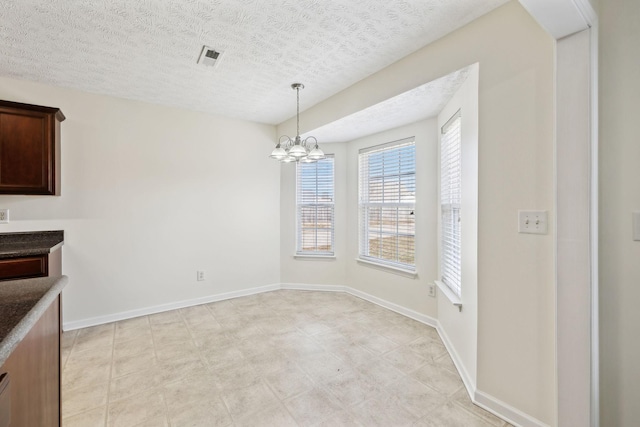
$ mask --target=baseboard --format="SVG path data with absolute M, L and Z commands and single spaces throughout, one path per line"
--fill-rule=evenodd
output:
M 317 291 L 343 292 L 345 292 L 346 288 L 345 286 L 337 285 L 317 285 L 311 284 L 289 283 L 280 283 L 280 289 L 291 290 Z
M 110 323 L 122 320 L 198 305 L 262 293 L 281 289 L 290 290 L 340 292 L 345 292 L 430 326 L 437 328 L 438 324 L 437 320 L 431 317 L 383 299 L 347 286 L 292 283 L 281 283 L 208 296 L 153 306 L 84 319 L 76 321 L 64 322 L 62 330 L 66 331 Z
M 549 425 L 535 418 L 500 400 L 492 396 L 481 391 L 476 390 L 471 400 L 478 406 L 486 410 L 503 419 L 516 427 L 549 427 Z
M 459 356 L 446 333 L 438 323 L 437 331 L 453 362 L 473 403 L 502 419 L 517 427 L 549 427 L 548 425 L 534 418 L 488 394 L 478 390 L 476 384 L 466 370 Z
M 281 288 L 279 284 L 274 284 L 225 293 L 212 295 L 186 300 L 137 309 L 100 316 L 93 317 L 76 321 L 66 322 L 63 323 L 63 330 L 66 331 L 104 324 L 152 314 L 214 302 L 246 296 L 277 290 Z
M 280 289 L 315 291 L 345 292 L 349 294 L 360 298 L 385 308 L 403 315 L 417 321 L 433 327 L 437 327 L 437 320 L 431 317 L 399 305 L 348 286 L 334 285 L 322 285 L 291 283 L 282 283 Z
M 400 314 L 427 325 L 437 328 L 438 324 L 437 320 L 427 315 L 415 311 L 399 305 L 350 287 L 345 287 L 345 291 L 350 294 Z
M 461 359 L 450 340 L 448 336 L 438 321 L 437 331 L 455 366 L 469 395 L 472 400 L 476 392 L 476 384 L 475 382 L 468 373 L 464 366 Z

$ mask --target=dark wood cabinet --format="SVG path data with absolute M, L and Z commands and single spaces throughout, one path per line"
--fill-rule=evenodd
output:
M 59 427 L 61 423 L 61 404 L 60 333 L 60 296 L 58 296 L 42 315 L 0 368 L 0 375 L 4 378 L 5 388 L 0 393 L 0 407 L 3 411 L 0 415 L 0 423 L 9 418 L 10 426 L 18 427 L 22 426 Z
M 39 256 L 34 256 L 5 259 L 0 259 L 0 280 L 8 280 L 24 278 L 45 277 L 48 275 L 48 255 L 37 255 Z
M 5 101 L 0 101 L 0 194 L 49 195 L 56 195 L 60 193 L 60 123 L 66 119 L 60 109 Z
M 0 281 L 40 277 L 54 276 L 58 276 L 62 274 L 61 269 L 61 250 L 59 248 L 47 254 L 0 259 Z

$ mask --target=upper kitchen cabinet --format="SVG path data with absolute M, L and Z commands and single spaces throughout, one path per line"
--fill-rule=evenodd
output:
M 60 122 L 66 119 L 60 109 L 19 103 L 0 100 L 0 194 L 45 195 L 60 195 Z

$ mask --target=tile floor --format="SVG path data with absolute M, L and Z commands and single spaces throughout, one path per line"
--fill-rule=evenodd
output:
M 472 404 L 446 350 L 435 329 L 345 293 L 294 291 L 281 290 L 167 312 L 63 333 L 63 423 L 64 427 L 119 426 L 399 426 L 509 426 L 505 422 Z

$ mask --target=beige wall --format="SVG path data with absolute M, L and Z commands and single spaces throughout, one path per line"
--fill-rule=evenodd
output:
M 438 316 L 441 332 L 453 359 L 469 389 L 474 390 L 477 384 L 478 332 L 478 130 L 478 86 L 479 68 L 477 63 L 470 67 L 469 76 L 438 116 L 437 134 L 441 137 L 440 129 L 459 109 L 461 114 L 461 155 L 462 173 L 461 234 L 462 238 L 461 257 L 462 291 L 461 289 L 462 311 L 452 304 L 446 296 L 439 292 L 438 299 Z
M 322 144 L 321 147 L 325 153 L 334 155 L 335 210 L 334 240 L 335 258 L 331 259 L 294 258 L 296 250 L 296 212 L 295 208 L 296 198 L 296 164 L 281 164 L 281 207 L 280 212 L 281 246 L 281 282 L 288 284 L 334 285 L 341 286 L 346 285 L 346 267 L 347 263 L 346 250 L 347 245 L 346 232 L 346 212 L 347 195 L 346 178 L 347 161 L 345 144 L 336 143 L 332 144 Z
M 436 300 L 428 297 L 427 285 L 435 280 L 437 261 L 436 242 L 434 238 L 436 231 L 436 212 L 435 208 L 437 136 L 436 119 L 429 119 L 345 143 L 321 144 L 324 151 L 335 155 L 336 215 L 335 234 L 336 260 L 326 260 L 294 259 L 295 247 L 295 165 L 282 165 L 281 182 L 281 227 L 282 233 L 281 250 L 282 282 L 312 285 L 346 285 L 357 290 L 433 318 L 437 316 Z M 416 136 L 417 168 L 417 195 L 416 210 L 418 217 L 416 228 L 416 258 L 418 277 L 411 278 L 367 265 L 358 264 L 355 260 L 358 256 L 358 149 L 405 138 Z
M 640 370 L 638 366 L 640 359 L 640 311 L 637 306 L 640 299 L 640 242 L 632 240 L 631 212 L 640 212 L 640 125 L 637 116 L 640 97 L 640 3 L 636 0 L 609 0 L 600 2 L 599 79 L 599 104 L 600 217 L 599 280 L 600 288 L 601 426 L 613 426 L 628 427 L 637 425 L 640 418 Z
M 9 79 L 0 78 L 0 99 L 60 107 L 68 119 L 62 123 L 62 193 L 61 197 L 0 196 L 0 206 L 11 209 L 11 224 L 0 225 L 0 231 L 64 229 L 63 270 L 71 279 L 63 294 L 64 322 L 75 326 L 138 314 L 145 310 L 216 295 L 279 282 L 279 166 L 266 158 L 276 134 L 274 127 L 198 113 Z M 196 282 L 196 270 L 206 270 L 207 279 L 203 282 Z
M 592 201 L 591 170 L 592 155 L 591 142 L 590 52 L 591 28 L 557 40 L 556 96 L 556 171 L 557 301 L 557 310 L 558 420 L 559 426 L 592 426 L 591 402 L 592 334 L 592 292 L 591 261 L 592 239 L 590 210 Z
M 515 0 L 503 6 L 363 80 L 303 113 L 301 120 L 308 131 L 476 62 L 480 65 L 479 92 L 479 182 L 478 347 L 477 382 L 478 390 L 545 423 L 554 424 L 555 416 L 554 244 L 553 226 L 547 236 L 517 234 L 517 210 L 522 209 L 548 210 L 552 217 L 554 208 L 553 167 L 553 128 L 554 42 Z M 296 123 L 289 121 L 278 127 L 279 133 L 285 133 Z
M 64 228 L 67 234 L 64 269 L 73 279 L 66 292 L 65 321 L 74 321 L 246 289 L 259 285 L 302 279 L 299 261 L 284 260 L 290 250 L 282 248 L 278 215 L 289 209 L 285 197 L 280 204 L 280 179 L 290 179 L 290 173 L 265 157 L 276 137 L 272 127 L 0 78 L 1 98 L 61 107 L 69 119 L 63 123 L 63 196 L 56 198 L 0 196 L 2 205 L 11 209 L 12 223 L 0 231 Z M 308 131 L 474 63 L 479 62 L 479 182 L 477 390 L 546 424 L 555 425 L 554 231 L 545 236 L 517 234 L 517 210 L 523 209 L 553 210 L 553 41 L 517 2 L 513 1 L 407 57 L 303 113 L 302 122 Z M 347 191 L 344 218 L 347 230 L 346 271 L 336 261 L 335 271 L 319 281 L 330 284 L 345 276 L 348 285 L 431 316 L 437 315 L 436 301 L 426 296 L 426 284 L 435 278 L 435 240 L 419 241 L 418 279 L 409 279 L 356 264 L 357 238 L 353 217 L 357 202 L 357 167 L 353 167 L 358 147 L 388 140 L 408 129 L 399 129 L 353 142 L 345 150 Z M 434 179 L 420 209 L 427 213 L 430 196 L 434 204 L 434 218 L 418 225 L 419 235 L 435 234 L 435 180 L 428 165 L 435 167 L 435 156 L 421 152 L 419 184 Z M 437 135 L 435 120 L 414 123 L 416 133 Z M 196 269 L 206 269 L 209 279 L 204 283 L 194 281 Z M 286 133 L 294 124 L 291 120 L 278 128 L 278 134 Z
M 435 117 L 419 122 L 348 142 L 347 153 L 347 207 L 347 280 L 350 287 L 433 318 L 437 318 L 437 304 L 435 299 L 428 296 L 428 285 L 435 280 L 437 272 L 437 209 L 436 204 L 437 178 L 437 125 Z M 360 149 L 406 138 L 415 136 L 416 154 L 416 244 L 415 252 L 417 277 L 406 277 L 395 272 L 356 262 L 359 253 L 358 182 L 358 154 Z

